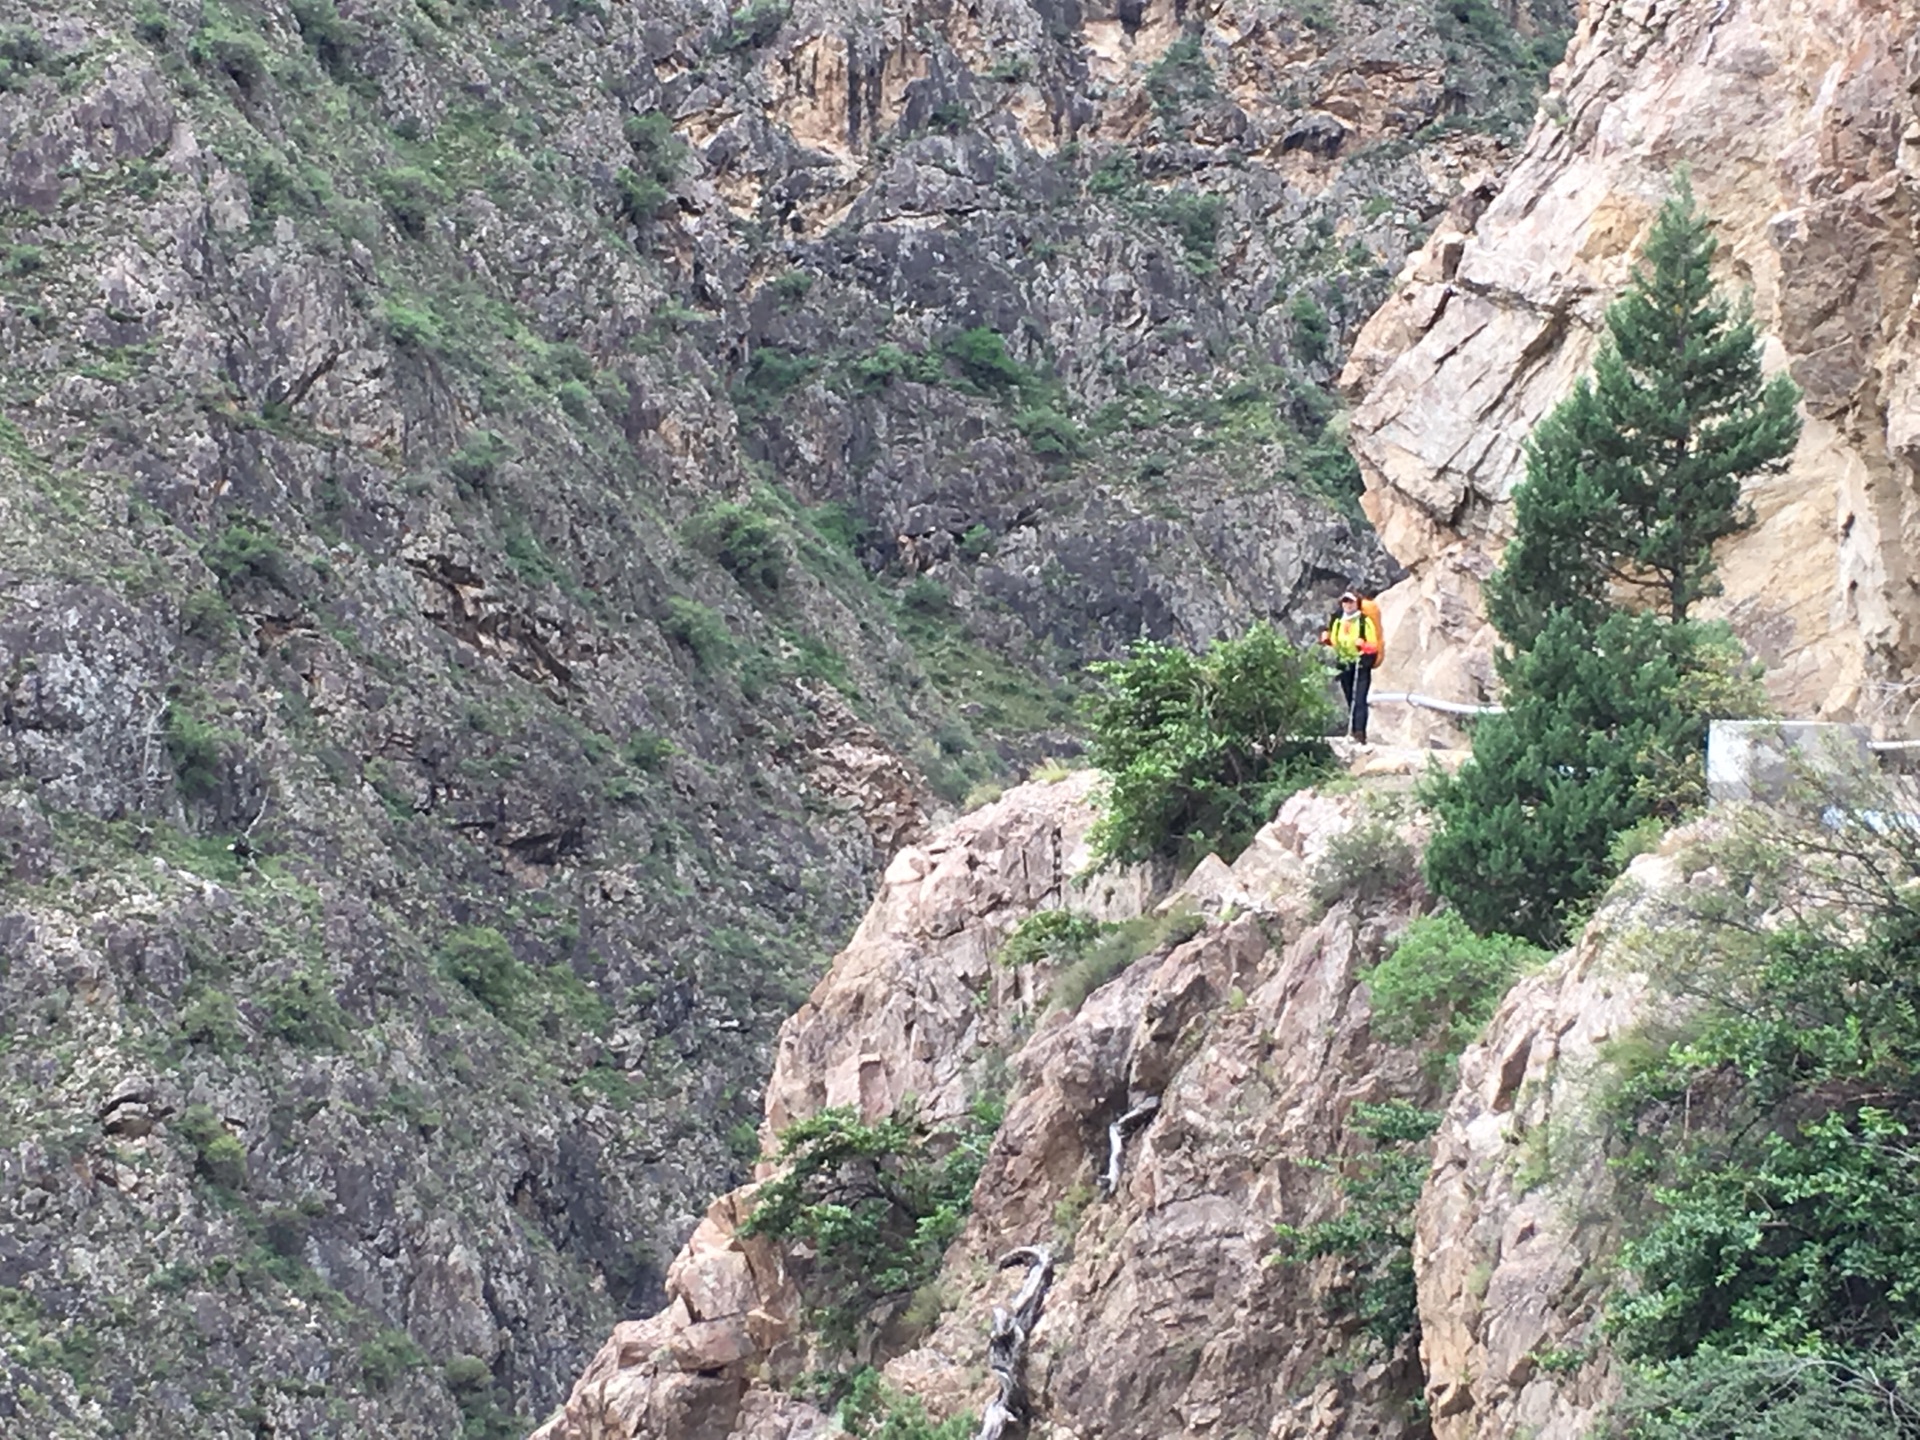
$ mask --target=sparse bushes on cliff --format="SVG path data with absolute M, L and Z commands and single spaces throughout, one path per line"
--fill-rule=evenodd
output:
M 1617 1432 L 1641 1440 L 1760 1435 L 1920 1436 L 1920 1221 L 1920 1016 L 1912 978 L 1920 967 L 1920 831 L 1885 792 L 1845 785 L 1816 797 L 1804 818 L 1746 816 L 1699 856 L 1724 883 L 1688 890 L 1668 945 L 1649 952 L 1657 982 L 1681 1001 L 1678 1032 L 1626 1052 L 1603 1110 L 1622 1169 L 1654 1203 L 1634 1214 L 1619 1260 L 1626 1282 L 1609 1310 L 1615 1347 L 1635 1362 Z
M 1450 911 L 1413 920 L 1388 956 L 1361 974 L 1370 994 L 1373 1032 L 1395 1044 L 1438 1042 L 1438 1057 L 1451 1060 L 1475 1039 L 1516 977 L 1546 959 L 1544 951 L 1506 934 L 1476 935 L 1457 913 Z
M 1275 1261 L 1283 1264 L 1338 1255 L 1347 1266 L 1329 1299 L 1336 1308 L 1349 1310 L 1360 1319 L 1362 1332 L 1381 1355 L 1391 1355 L 1420 1330 L 1412 1252 L 1414 1210 L 1430 1167 L 1429 1143 L 1441 1116 L 1399 1099 L 1377 1104 L 1355 1104 L 1352 1114 L 1353 1127 L 1371 1146 L 1345 1167 L 1339 1182 L 1342 1203 L 1339 1212 L 1330 1219 L 1302 1225 L 1277 1225 Z M 1322 1170 L 1334 1167 L 1317 1162 L 1301 1162 Z
M 1091 843 L 1102 865 L 1219 848 L 1234 854 L 1287 796 L 1323 772 L 1331 757 L 1322 737 L 1334 714 L 1321 660 L 1262 623 L 1239 638 L 1217 641 L 1198 654 L 1176 646 L 1143 640 L 1126 659 L 1091 666 L 1099 687 L 1084 703 L 1091 762 L 1109 776 Z
M 761 1187 L 744 1232 L 808 1245 L 816 1256 L 799 1280 L 813 1324 L 828 1345 L 851 1351 L 883 1302 L 902 1302 L 937 1273 L 943 1254 L 966 1219 L 974 1185 L 1000 1118 L 997 1105 L 977 1102 L 973 1113 L 958 1124 L 932 1129 L 907 1110 L 867 1124 L 849 1109 L 829 1108 L 795 1123 L 780 1136 L 781 1174 Z

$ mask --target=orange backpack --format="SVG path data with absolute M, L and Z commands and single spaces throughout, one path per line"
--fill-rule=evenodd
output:
M 1361 598 L 1359 604 L 1360 612 L 1371 621 L 1376 650 L 1373 667 L 1376 672 L 1384 665 L 1385 653 L 1384 628 L 1382 622 L 1380 608 L 1375 598 Z

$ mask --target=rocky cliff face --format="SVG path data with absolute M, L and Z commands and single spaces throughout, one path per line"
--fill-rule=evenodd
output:
M 1686 6 L 1592 0 L 1518 164 L 1468 188 L 1361 335 L 1343 379 L 1356 401 L 1351 433 L 1369 487 L 1365 503 L 1390 551 L 1412 572 L 1382 603 L 1393 635 L 1393 680 L 1459 701 L 1487 697 L 1493 680 L 1479 594 L 1508 532 L 1506 497 L 1523 472 L 1522 442 L 1590 361 L 1605 304 L 1619 286 L 1677 165 L 1690 167 L 1697 196 L 1719 223 L 1725 281 L 1750 290 L 1773 364 L 1804 387 L 1808 422 L 1790 471 L 1751 487 L 1759 525 L 1725 547 L 1723 613 L 1769 668 L 1769 684 L 1785 713 L 1903 724 L 1913 703 L 1903 678 L 1920 654 L 1920 596 L 1912 563 L 1920 521 L 1920 444 L 1914 431 L 1915 304 L 1920 258 L 1913 228 L 1920 173 L 1915 7 L 1871 0 L 1822 8 L 1818 22 L 1789 2 Z
M 972 1218 L 936 1282 L 947 1308 L 934 1329 L 878 1352 L 889 1381 L 939 1414 L 978 1409 L 988 1392 L 983 1369 L 988 1312 L 1012 1291 L 994 1263 L 1014 1247 L 1047 1243 L 1061 1258 L 1029 1361 L 1041 1436 L 1414 1435 L 1421 1374 L 1410 1350 L 1370 1352 L 1333 1298 L 1337 1263 L 1273 1265 L 1274 1226 L 1323 1219 L 1340 1205 L 1334 1174 L 1365 1145 L 1350 1124 L 1355 1102 L 1434 1098 L 1420 1056 L 1374 1039 L 1357 973 L 1424 902 L 1416 880 L 1342 897 L 1327 854 L 1369 811 L 1366 796 L 1295 797 L 1234 866 L 1205 863 L 1161 907 L 1194 907 L 1197 930 L 1134 961 L 1071 1011 L 1045 1008 L 1053 971 L 995 965 L 996 942 L 1035 907 L 1081 902 L 1059 882 L 1084 856 L 1075 843 L 1090 818 L 1082 784 L 1022 788 L 925 848 L 902 851 L 862 931 L 787 1029 L 767 1111 L 774 1126 L 838 1103 L 880 1117 L 910 1091 L 938 1108 L 959 1106 L 992 1081 L 986 1064 L 1029 1029 L 1005 1060 L 1013 1096 L 974 1193 Z M 751 1186 L 718 1202 L 670 1273 L 668 1310 L 618 1328 L 541 1436 L 546 1440 L 826 1434 L 826 1416 L 785 1391 L 808 1362 L 789 1264 L 772 1246 L 737 1234 L 754 1196 Z M 1110 1123 L 1151 1096 L 1159 1107 L 1128 1140 L 1117 1189 L 1102 1194 Z M 1132 878 L 1095 901 L 1122 914 L 1142 900 Z
M 94 0 L 9 7 L 0 45 L 0 1109 L 0 1306 L 22 1339 L 0 1348 L 0 1416 L 87 1436 L 121 1416 L 155 1434 L 499 1434 L 552 1405 L 607 1326 L 658 1307 L 666 1266 L 708 1198 L 743 1175 L 775 1030 L 928 808 L 1073 742 L 1060 728 L 1081 666 L 1142 633 L 1198 640 L 1261 616 L 1302 627 L 1348 576 L 1391 566 L 1356 523 L 1331 378 L 1346 339 L 1467 170 L 1500 154 L 1499 128 L 1529 107 L 1556 10 L 1472 8 L 1474 27 L 1409 3 L 1224 8 L 781 4 L 276 0 Z

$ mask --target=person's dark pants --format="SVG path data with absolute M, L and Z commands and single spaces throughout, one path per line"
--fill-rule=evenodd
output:
M 1361 656 L 1356 662 L 1341 666 L 1337 672 L 1337 677 L 1351 717 L 1348 732 L 1355 739 L 1365 742 L 1367 735 L 1368 719 L 1368 701 L 1373 663 L 1372 656 Z

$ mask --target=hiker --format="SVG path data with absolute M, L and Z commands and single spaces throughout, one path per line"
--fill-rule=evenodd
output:
M 1380 650 L 1378 625 L 1361 610 L 1359 593 L 1349 590 L 1341 596 L 1341 612 L 1330 620 L 1320 642 L 1332 650 L 1338 680 L 1348 707 L 1348 735 L 1359 744 L 1367 744 L 1368 704 L 1367 699 L 1373 668 Z

